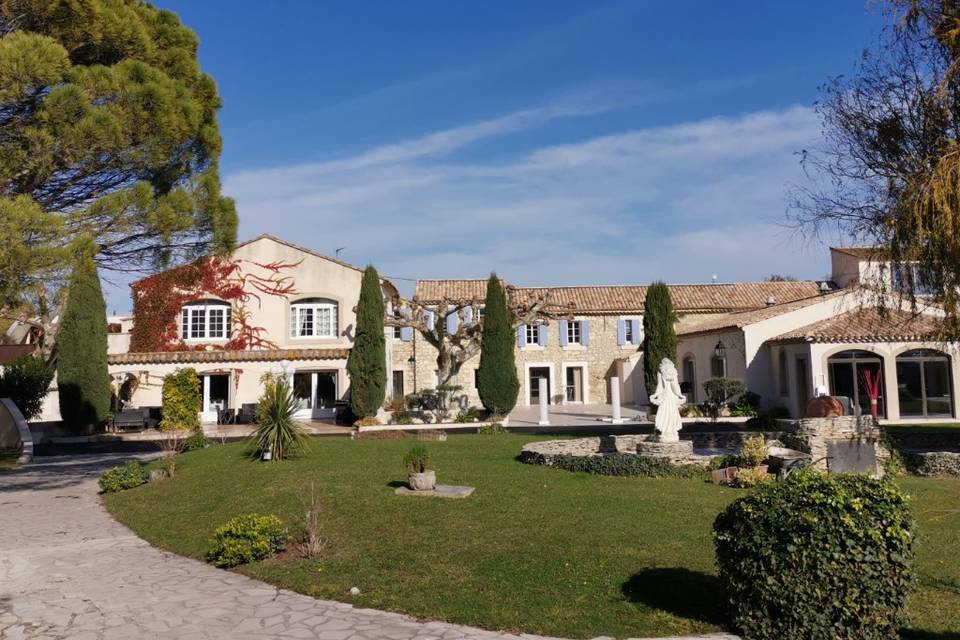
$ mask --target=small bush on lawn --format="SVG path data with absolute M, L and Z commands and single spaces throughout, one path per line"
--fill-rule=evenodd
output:
M 197 432 L 184 439 L 181 446 L 183 452 L 187 452 L 206 448 L 209 444 L 208 438 L 201 432 Z
M 508 431 L 501 422 L 491 422 L 491 423 L 482 425 L 478 428 L 477 433 L 483 435 L 500 435 L 507 434 Z
M 754 436 L 745 441 L 738 456 L 738 466 L 745 467 L 756 467 L 762 464 L 768 458 L 768 449 L 765 440 L 763 436 Z
M 282 522 L 274 515 L 245 514 L 232 519 L 215 530 L 206 558 L 217 567 L 231 567 L 264 559 L 284 548 L 287 540 L 287 532 Z
M 569 471 L 589 473 L 598 475 L 652 477 L 704 477 L 704 468 L 696 465 L 676 465 L 665 459 L 628 454 L 616 453 L 602 456 L 579 456 L 563 455 L 554 457 L 552 466 Z
M 400 425 L 410 425 L 414 424 L 413 413 L 405 409 L 393 411 L 390 417 L 389 424 Z
M 132 488 L 146 483 L 149 479 L 149 473 L 145 467 L 137 460 L 131 460 L 123 466 L 112 467 L 104 472 L 99 479 L 99 485 L 103 493 L 110 493 Z
M 719 576 L 732 608 L 732 622 L 743 635 L 750 638 L 819 639 L 845 638 L 866 640 L 895 638 L 902 619 L 906 597 L 914 581 L 911 565 L 914 522 L 909 512 L 906 496 L 891 482 L 858 475 L 827 475 L 809 469 L 791 474 L 785 481 L 766 485 L 730 504 L 717 518 L 713 528 Z
M 773 481 L 773 476 L 770 475 L 764 467 L 740 467 L 730 483 L 732 487 L 743 488 L 750 488 Z

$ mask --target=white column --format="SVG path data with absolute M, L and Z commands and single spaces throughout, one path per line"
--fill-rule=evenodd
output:
M 612 411 L 612 422 L 616 424 L 624 422 L 621 416 L 620 382 L 619 377 L 614 376 L 610 380 L 611 399 Z
M 210 412 L 210 390 L 211 376 L 207 375 L 203 375 L 203 389 L 202 408 L 203 412 Z
M 548 382 L 546 377 L 538 377 L 539 403 L 539 420 L 538 424 L 542 426 L 549 425 L 548 406 L 549 402 L 548 391 Z

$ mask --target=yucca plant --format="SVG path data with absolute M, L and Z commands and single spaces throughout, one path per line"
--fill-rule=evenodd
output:
M 294 421 L 293 417 L 299 405 L 286 378 L 281 377 L 267 380 L 256 411 L 256 419 L 257 429 L 250 438 L 254 456 L 261 456 L 266 452 L 273 460 L 282 460 L 303 450 L 307 446 L 306 434 L 302 427 Z

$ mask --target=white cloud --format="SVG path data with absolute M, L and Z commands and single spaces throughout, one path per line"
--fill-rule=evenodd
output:
M 385 274 L 412 277 L 483 277 L 493 268 L 517 284 L 643 283 L 659 277 L 674 281 L 707 281 L 714 272 L 723 280 L 763 277 L 777 271 L 818 278 L 827 268 L 824 255 L 811 260 L 797 244 L 790 244 L 777 224 L 784 212 L 784 185 L 801 179 L 794 152 L 816 140 L 819 126 L 812 110 L 801 107 L 618 132 L 578 142 L 535 147 L 495 161 L 461 160 L 470 145 L 546 124 L 559 118 L 588 116 L 610 105 L 570 104 L 532 109 L 386 146 L 338 160 L 248 171 L 226 176 L 225 192 L 237 198 L 244 237 L 267 231 L 325 251 L 346 247 L 342 257 L 358 264 L 373 263 Z

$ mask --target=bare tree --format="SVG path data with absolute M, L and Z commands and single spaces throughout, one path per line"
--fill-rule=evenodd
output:
M 881 256 L 893 263 L 893 278 L 877 281 L 877 301 L 885 300 L 891 286 L 916 306 L 919 293 L 945 309 L 944 337 L 960 337 L 960 87 L 960 4 L 957 0 L 888 0 L 883 7 L 889 22 L 876 49 L 865 52 L 854 75 L 832 79 L 822 89 L 823 98 L 816 107 L 822 121 L 824 142 L 820 148 L 804 150 L 800 159 L 812 182 L 795 190 L 791 219 L 799 229 L 811 233 L 830 232 L 882 247 Z
M 425 341 L 437 350 L 438 381 L 441 386 L 448 385 L 459 372 L 463 364 L 481 352 L 482 322 L 477 312 L 484 303 L 483 299 L 458 300 L 446 297 L 436 302 L 422 303 L 415 298 L 411 300 L 396 296 L 392 299 L 384 321 L 385 326 L 411 329 L 419 333 Z M 549 290 L 527 298 L 516 296 L 516 288 L 507 286 L 507 292 L 513 328 L 526 324 L 542 323 L 547 326 L 551 320 L 571 317 L 574 307 L 555 303 Z M 456 319 L 454 331 L 450 330 L 451 317 Z

